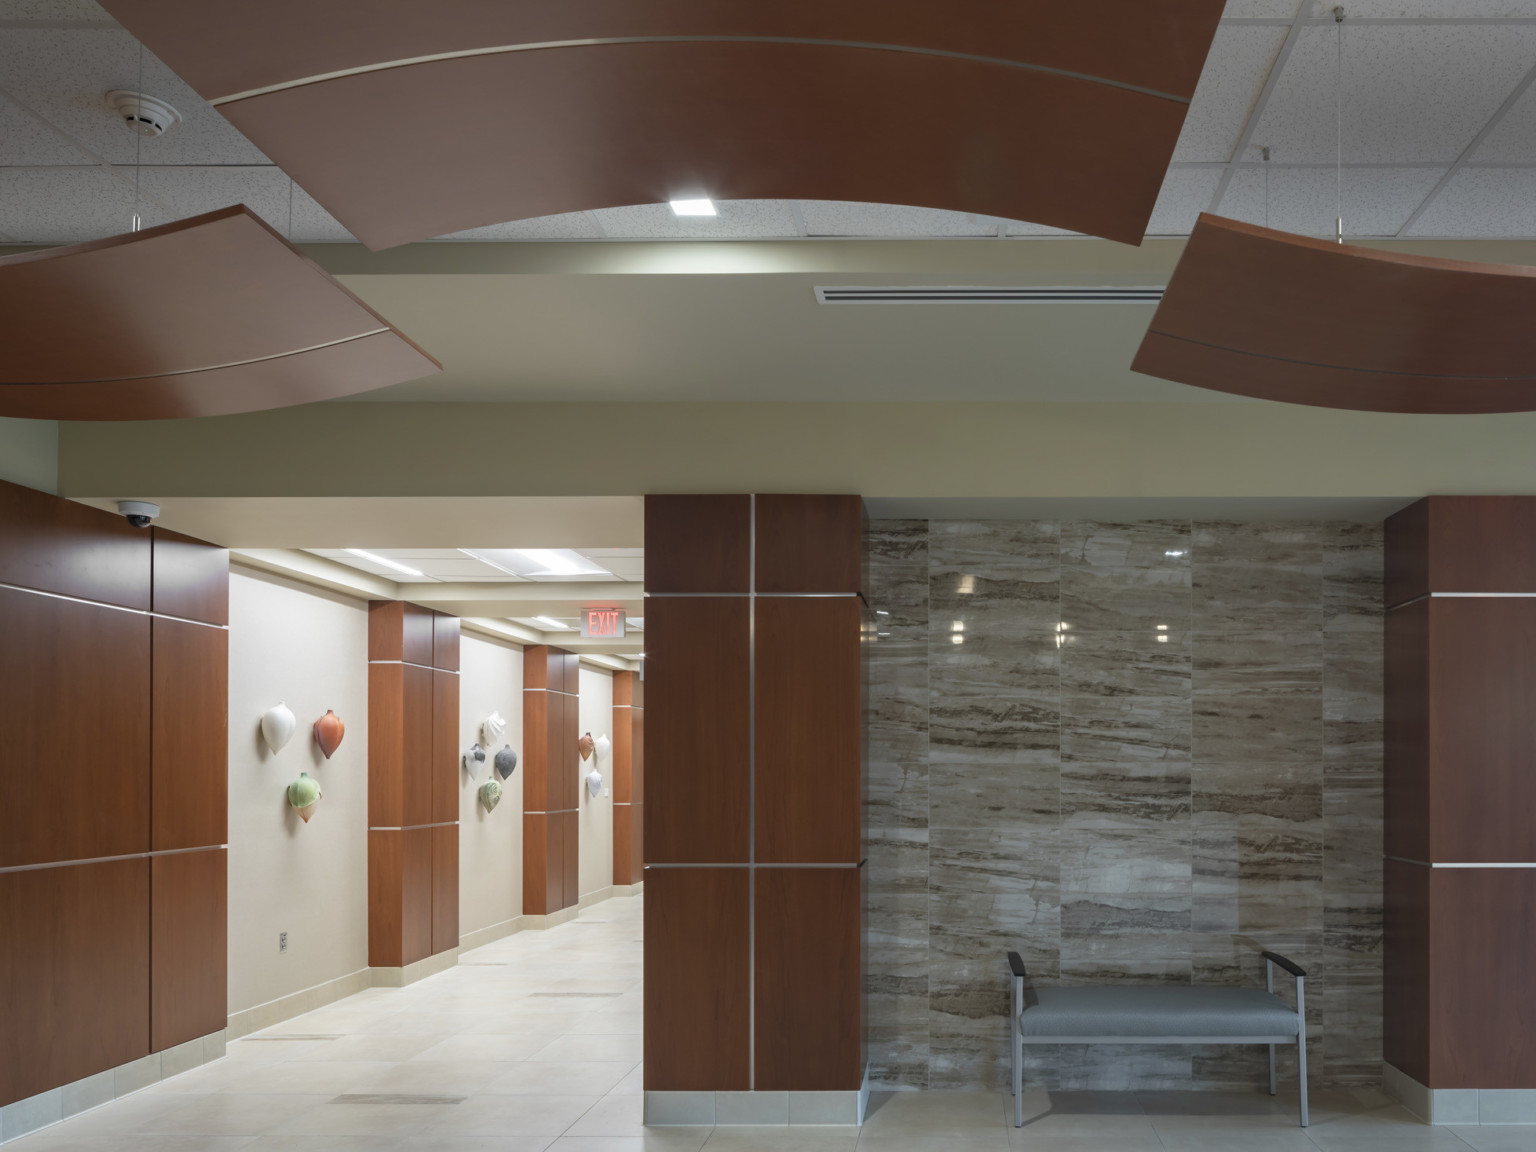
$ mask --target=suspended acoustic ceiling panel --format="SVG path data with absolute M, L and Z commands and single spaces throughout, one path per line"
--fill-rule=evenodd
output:
M 208 416 L 289 406 L 365 391 L 437 373 L 442 366 L 241 204 L 136 233 L 0 258 L 0 316 L 4 316 L 4 354 L 0 356 L 0 414 L 4 416 L 76 420 L 125 420 Z
M 1223 7 L 1223 0 L 1160 4 L 1134 0 L 954 0 L 941 4 L 862 0 L 723 3 L 719 0 L 585 0 L 581 3 L 388 0 L 104 0 L 106 9 L 221 112 L 367 246 L 377 249 L 514 219 L 682 198 L 843 200 L 913 205 L 1030 221 L 1139 244 L 1147 224 Z
M 1530 339 L 1531 316 L 1536 315 L 1536 269 L 1456 261 L 1372 250 L 1281 232 L 1201 214 L 1133 364 L 1133 370 L 1172 381 L 1250 397 L 1335 408 L 1406 413 L 1481 413 L 1536 410 L 1536 343 Z

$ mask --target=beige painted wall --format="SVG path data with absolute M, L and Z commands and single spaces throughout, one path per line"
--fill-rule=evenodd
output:
M 230 580 L 229 753 L 229 1011 L 238 1012 L 367 968 L 367 604 L 245 569 L 234 568 Z M 260 715 L 282 700 L 297 717 L 297 731 L 281 752 L 272 755 L 259 735 Z M 304 824 L 286 802 L 285 787 L 304 770 L 320 781 L 324 796 L 310 823 Z M 347 724 L 344 742 L 328 762 L 312 740 L 312 724 L 330 708 Z M 279 932 L 289 932 L 288 952 L 279 953 Z
M 510 744 L 520 758 L 519 768 L 503 784 L 503 796 L 494 811 L 488 813 L 478 799 L 478 786 L 495 774 L 490 759 L 501 745 L 487 749 L 487 763 L 476 778 L 460 769 L 460 936 L 509 922 L 522 914 L 523 713 L 522 706 L 523 660 L 521 647 L 467 632 L 460 642 L 460 753 L 478 741 L 481 722 L 495 710 L 508 722 L 501 744 Z
M 49 492 L 58 492 L 59 426 L 57 421 L 0 418 L 0 479 Z
M 582 897 L 612 885 L 612 751 L 606 758 L 594 752 L 595 764 L 604 777 L 601 793 L 596 797 L 590 795 L 584 779 L 580 788 L 580 816 L 579 891 Z M 583 666 L 580 671 L 579 733 L 591 732 L 594 738 L 607 734 L 612 739 L 612 674 Z M 582 763 L 580 771 L 584 777 L 593 768 L 593 758 Z

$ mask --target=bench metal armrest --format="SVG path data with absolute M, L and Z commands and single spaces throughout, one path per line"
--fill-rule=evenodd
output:
M 1009 951 L 1007 955 L 1009 966 L 1014 977 L 1022 979 L 1026 976 L 1026 971 L 1024 963 L 1019 953 L 1015 951 Z
M 1306 971 L 1294 962 L 1279 954 L 1271 951 L 1265 951 L 1261 954 L 1265 960 L 1282 968 L 1295 977 L 1303 979 L 1306 975 Z

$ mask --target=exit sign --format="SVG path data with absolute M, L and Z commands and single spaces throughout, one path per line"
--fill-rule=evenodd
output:
M 581 637 L 592 639 L 608 639 L 623 638 L 625 634 L 626 613 L 624 609 L 610 608 L 587 608 L 582 611 L 581 622 Z

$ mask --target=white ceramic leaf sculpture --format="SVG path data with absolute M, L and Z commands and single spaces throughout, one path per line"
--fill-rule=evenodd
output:
M 590 773 L 588 773 L 585 779 L 590 796 L 597 797 L 601 790 L 603 783 L 603 777 L 600 771 L 594 767 Z
M 264 712 L 260 724 L 263 737 L 273 753 L 280 751 L 292 737 L 296 728 L 296 717 L 283 701 Z
M 598 737 L 595 742 L 596 751 L 599 757 L 605 759 L 608 757 L 612 749 L 612 743 L 608 736 L 605 734 Z
M 477 743 L 463 753 L 461 763 L 465 770 L 469 772 L 472 777 L 477 777 L 486 764 L 486 753 L 482 746 Z
M 482 743 L 486 746 L 494 746 L 500 741 L 506 727 L 506 722 L 498 710 L 483 720 L 481 726 Z

